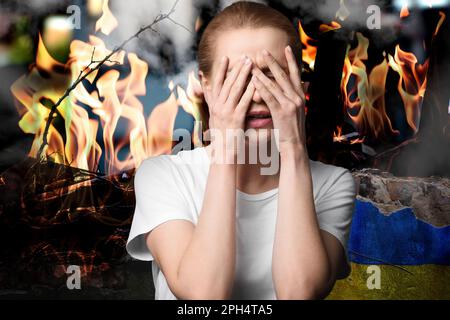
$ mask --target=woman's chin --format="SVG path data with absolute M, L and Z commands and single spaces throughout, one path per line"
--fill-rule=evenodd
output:
M 260 127 L 256 128 L 252 127 L 245 127 L 246 144 L 256 144 L 261 141 L 270 141 L 272 137 L 273 131 L 273 127 L 271 123 L 270 124 L 264 127 Z

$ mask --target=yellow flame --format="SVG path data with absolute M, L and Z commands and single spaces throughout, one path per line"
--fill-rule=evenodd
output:
M 386 113 L 384 96 L 385 92 L 385 86 L 388 69 L 388 65 L 385 59 L 368 74 L 364 61 L 368 59 L 367 51 L 369 44 L 368 39 L 358 32 L 357 35 L 358 44 L 356 48 L 350 51 L 346 57 L 344 63 L 344 70 L 341 85 L 341 89 L 349 116 L 357 127 L 358 131 L 361 135 L 377 138 L 381 138 L 391 134 L 396 134 L 399 132 L 392 128 L 391 122 Z M 349 90 L 350 78 L 354 79 L 355 83 Z M 356 98 L 351 99 L 355 94 Z
M 413 53 L 402 51 L 398 45 L 396 45 L 394 57 L 388 54 L 389 64 L 393 70 L 399 74 L 399 79 L 397 87 L 403 102 L 406 115 L 406 119 L 410 127 L 417 133 L 420 117 L 420 108 L 426 87 L 426 75 L 428 67 L 428 58 L 423 65 L 417 63 L 417 59 Z
M 85 80 L 96 86 L 96 90 L 89 92 L 84 82 L 78 84 L 58 108 L 57 119 L 62 126 L 54 127 L 55 120 L 49 129 L 48 144 L 44 152 L 56 162 L 93 171 L 97 170 L 101 156 L 104 156 L 108 174 L 137 167 L 146 158 L 152 155 L 171 152 L 172 144 L 172 131 L 179 105 L 181 100 L 186 111 L 197 117 L 199 113 L 193 103 L 194 99 L 191 95 L 194 87 L 199 85 L 192 72 L 189 79 L 188 95 L 181 95 L 181 99 L 177 99 L 173 93 L 162 103 L 155 107 L 147 119 L 144 115 L 144 107 L 138 98 L 147 94 L 145 80 L 148 73 L 148 65 L 133 53 L 129 53 L 127 57 L 130 67 L 130 73 L 124 77 L 116 69 L 110 69 L 100 76 L 96 70 Z M 45 98 L 55 103 L 62 95 L 71 82 L 75 81 L 92 60 L 99 61 L 111 52 L 105 46 L 101 39 L 91 36 L 88 43 L 75 39 L 70 46 L 70 58 L 67 66 L 62 65 L 50 56 L 41 39 L 38 45 L 37 60 L 30 73 L 16 81 L 10 89 L 17 100 L 18 110 L 21 117 L 19 124 L 22 130 L 35 136 L 29 156 L 36 157 L 43 140 L 43 132 L 50 109 L 42 104 L 40 99 Z M 110 58 L 119 63 L 124 63 L 125 52 L 119 52 Z M 104 149 L 102 151 L 96 137 L 101 125 Z M 42 77 L 38 69 L 47 71 L 50 76 Z M 93 119 L 89 112 L 99 117 L 99 121 Z M 54 70 L 64 70 L 65 74 L 59 74 Z M 113 66 L 114 62 L 106 62 L 106 66 Z M 89 67 L 96 67 L 96 62 Z
M 109 0 L 103 0 L 102 11 L 103 11 L 102 16 L 96 21 L 95 31 L 101 30 L 100 31 L 108 36 L 118 25 L 117 19 L 114 16 L 110 10 L 108 4 Z
M 304 30 L 300 22 L 298 24 L 299 34 L 303 48 L 302 49 L 302 59 L 304 63 L 308 65 L 311 70 L 314 70 L 314 64 L 317 51 L 317 47 L 311 44 L 315 41 L 307 35 Z
M 329 24 L 321 24 L 319 27 L 319 31 L 322 33 L 334 30 L 339 29 L 342 27 L 338 22 L 333 21 Z

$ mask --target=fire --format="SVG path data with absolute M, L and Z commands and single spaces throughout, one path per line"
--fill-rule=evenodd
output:
M 346 137 L 342 136 L 342 128 L 341 126 L 337 126 L 337 131 L 333 132 L 333 141 L 336 142 L 341 142 L 345 140 L 345 138 Z
M 356 33 L 358 46 L 349 51 L 345 59 L 341 85 L 341 89 L 347 114 L 360 134 L 375 139 L 383 138 L 399 134 L 399 131 L 394 129 L 385 109 L 385 88 L 387 76 L 390 68 L 399 74 L 398 91 L 403 102 L 406 115 L 406 121 L 415 133 L 420 119 L 420 108 L 426 85 L 426 77 L 428 66 L 428 58 L 423 64 L 419 64 L 414 54 L 401 50 L 399 46 L 396 47 L 394 57 L 390 55 L 377 65 L 369 72 L 366 68 L 366 62 L 368 55 L 369 40 L 360 33 Z M 313 71 L 314 65 L 317 50 L 316 41 L 307 35 L 299 21 L 299 34 L 303 46 L 302 53 L 302 60 Z M 321 33 L 342 28 L 339 23 L 333 21 L 329 24 L 323 24 L 318 28 Z M 334 135 L 333 141 L 338 142 L 348 141 L 342 134 L 342 128 L 338 127 Z M 440 18 L 434 33 L 435 37 L 445 18 L 445 14 L 439 11 Z M 408 8 L 404 6 L 401 14 L 402 18 L 409 15 Z M 353 143 L 361 143 L 362 139 L 353 139 Z
M 333 21 L 332 20 L 330 24 L 321 24 L 319 27 L 319 31 L 322 33 L 327 32 L 333 30 L 340 29 L 342 26 L 337 22 Z
M 401 11 L 400 12 L 400 18 L 404 18 L 410 15 L 408 8 L 406 4 L 405 3 L 402 7 Z
M 417 134 L 421 110 L 421 105 L 427 83 L 426 76 L 430 59 L 425 60 L 423 64 L 418 63 L 416 56 L 411 52 L 406 52 L 396 45 L 394 56 L 390 55 L 377 65 L 368 74 L 364 61 L 368 59 L 367 51 L 369 44 L 369 40 L 357 32 L 358 46 L 350 51 L 345 59 L 341 90 L 343 94 L 345 106 L 351 119 L 360 133 L 375 138 L 398 134 L 398 131 L 393 129 L 391 122 L 386 113 L 384 100 L 386 79 L 389 68 L 398 73 L 399 77 L 397 88 L 403 103 L 407 123 L 413 131 Z M 445 14 L 439 11 L 440 19 L 433 34 L 436 35 L 445 18 Z M 351 83 L 350 79 L 354 79 L 354 84 Z
M 101 32 L 107 35 L 108 35 L 117 27 L 118 23 L 116 19 L 113 15 L 109 8 L 108 4 L 109 0 L 103 0 L 102 10 L 103 12 L 102 16 L 100 17 L 96 23 L 95 30 L 96 31 L 102 30 L 101 31 Z
M 197 146 L 201 145 L 201 113 L 199 107 L 201 86 L 193 71 L 189 74 L 187 89 L 169 83 L 170 94 L 165 101 L 154 107 L 150 115 L 146 117 L 140 97 L 147 95 L 146 81 L 149 66 L 135 54 L 121 51 L 112 56 L 101 69 L 94 72 L 74 89 L 59 107 L 50 127 L 45 154 L 56 162 L 96 172 L 103 160 L 106 173 L 112 174 L 138 167 L 145 158 L 155 155 L 171 153 L 173 145 L 172 129 L 180 106 L 195 119 L 192 142 Z M 357 139 L 350 140 L 349 134 L 343 135 L 340 126 L 335 133 L 333 141 L 340 142 L 361 143 L 363 138 L 377 139 L 399 134 L 392 125 L 385 108 L 385 88 L 387 76 L 390 69 L 399 74 L 398 91 L 404 105 L 407 123 L 416 133 L 420 116 L 420 105 L 425 91 L 428 60 L 420 65 L 413 53 L 404 51 L 397 45 L 394 55 L 389 55 L 369 71 L 367 67 L 369 40 L 357 32 L 357 46 L 349 51 L 345 59 L 341 85 L 345 111 L 359 134 Z M 63 95 L 65 91 L 83 72 L 96 67 L 97 63 L 111 52 L 99 37 L 91 35 L 88 41 L 72 40 L 69 61 L 65 64 L 58 62 L 50 55 L 41 38 L 39 40 L 36 61 L 29 73 L 16 81 L 11 88 L 21 117 L 19 126 L 25 132 L 35 136 L 28 156 L 36 157 L 43 140 L 43 134 L 51 106 Z M 317 50 L 316 41 L 307 35 L 299 21 L 299 35 L 303 46 L 302 53 L 303 62 L 313 71 Z M 107 35 L 118 25 L 108 6 L 108 1 L 103 1 L 103 15 L 97 21 L 96 28 Z M 320 26 L 320 33 L 341 28 L 340 24 L 334 21 Z M 130 66 L 128 75 L 115 66 L 126 64 Z M 436 29 L 435 35 L 446 16 L 441 12 L 441 18 Z M 197 18 L 196 26 L 202 22 Z
M 342 128 L 341 126 L 337 126 L 337 130 L 333 132 L 333 142 L 338 142 L 342 143 L 343 142 L 347 142 L 351 144 L 355 144 L 364 142 L 364 137 L 362 138 L 349 139 L 360 134 L 359 133 L 355 132 L 343 135 L 342 132 Z
M 51 73 L 56 69 L 63 69 L 64 65 L 60 63 L 51 56 L 46 49 L 42 39 L 41 35 L 39 35 L 38 46 L 36 60 L 36 66 L 38 69 L 46 71 L 46 72 Z
M 350 51 L 346 57 L 344 63 L 343 77 L 341 83 L 341 91 L 343 95 L 345 107 L 350 118 L 355 125 L 359 133 L 364 136 L 370 136 L 374 138 L 380 138 L 399 133 L 394 130 L 390 120 L 386 113 L 384 96 L 385 92 L 385 87 L 388 70 L 388 65 L 385 59 L 378 65 L 374 67 L 370 73 L 367 72 L 365 62 L 368 58 L 368 52 L 369 40 L 361 34 L 357 33 L 358 46 Z M 355 82 L 350 86 L 351 80 Z
M 426 76 L 428 68 L 429 60 L 428 58 L 423 64 L 419 64 L 415 55 L 404 51 L 397 45 L 395 49 L 394 56 L 388 55 L 389 64 L 393 70 L 399 74 L 398 90 L 403 102 L 408 124 L 413 129 L 416 134 L 418 130 L 418 124 L 420 120 L 421 111 L 420 107 L 425 93 L 427 81 Z M 440 18 L 433 34 L 433 38 L 437 35 L 446 16 L 443 12 L 439 12 Z
M 304 64 L 308 65 L 310 70 L 314 70 L 314 66 L 317 49 L 316 40 L 307 35 L 299 21 L 298 26 L 299 34 L 303 49 L 302 50 L 302 60 Z M 339 29 L 342 27 L 339 23 L 335 21 L 331 21 L 330 24 L 321 24 L 319 27 L 319 33 L 323 33 L 334 30 Z
M 389 55 L 389 64 L 393 70 L 399 74 L 398 90 L 401 96 L 403 102 L 408 124 L 417 133 L 420 117 L 420 108 L 426 87 L 426 75 L 429 60 L 427 59 L 423 65 L 417 63 L 417 58 L 411 53 L 401 50 L 397 44 L 394 56 Z
M 299 34 L 303 49 L 302 50 L 302 59 L 305 64 L 308 65 L 311 70 L 314 70 L 314 64 L 317 51 L 317 48 L 315 44 L 315 40 L 311 38 L 305 33 L 303 28 L 300 22 L 298 24 Z
M 441 11 L 439 12 L 440 18 L 438 22 L 437 26 L 433 35 L 434 38 L 438 33 L 446 17 L 446 15 Z
M 48 137 L 48 145 L 44 150 L 46 155 L 56 162 L 95 172 L 99 169 L 99 162 L 103 159 L 106 172 L 111 174 L 138 167 L 145 158 L 154 155 L 172 153 L 172 130 L 179 106 L 199 120 L 199 113 L 196 109 L 195 87 L 199 85 L 192 72 L 189 77 L 189 83 L 187 92 L 178 87 L 178 98 L 172 88 L 170 96 L 154 108 L 147 118 L 144 113 L 144 107 L 138 98 L 146 95 L 147 91 L 145 82 L 148 72 L 148 65 L 135 54 L 121 51 L 112 56 L 102 67 L 101 74 L 98 69 L 77 86 L 59 106 L 56 115 L 50 127 Z M 111 52 L 100 38 L 90 35 L 88 42 L 73 40 L 70 46 L 70 54 L 68 62 L 64 65 L 52 58 L 41 39 L 39 39 L 36 62 L 29 74 L 25 75 L 15 82 L 11 88 L 13 94 L 17 101 L 18 110 L 21 117 L 19 125 L 24 132 L 34 134 L 34 140 L 28 156 L 37 157 L 39 148 L 43 140 L 43 133 L 51 106 L 62 96 L 67 88 L 84 72 L 95 67 L 98 62 Z M 108 1 L 103 2 L 103 14 L 98 20 L 96 26 L 102 33 L 108 34 L 117 26 L 117 22 L 108 7 Z M 126 76 L 113 66 L 129 63 L 130 71 Z

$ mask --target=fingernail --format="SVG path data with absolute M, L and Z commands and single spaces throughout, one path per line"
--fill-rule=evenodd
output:
M 224 62 L 226 61 L 226 56 L 222 56 L 221 61 Z
M 250 57 L 249 59 L 248 56 L 245 60 L 245 64 L 248 65 L 252 64 L 251 63 Z
M 246 55 L 242 55 L 241 58 L 242 61 L 244 61 L 248 58 L 247 57 Z
M 287 47 L 287 50 L 290 52 L 292 52 L 292 50 L 289 44 Z
M 263 53 L 265 56 L 269 56 L 269 52 L 265 49 L 264 48 Z

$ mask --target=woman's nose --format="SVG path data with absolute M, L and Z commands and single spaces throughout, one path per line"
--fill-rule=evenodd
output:
M 257 103 L 261 103 L 262 102 L 262 98 L 258 91 L 256 89 L 253 94 L 252 100 Z
M 260 54 L 262 53 L 258 53 L 254 58 L 252 58 L 255 67 L 261 68 L 263 65 L 264 67 L 264 57 Z M 256 103 L 260 103 L 259 104 L 263 103 L 263 100 L 261 96 L 257 90 L 255 90 L 252 100 Z M 251 75 L 250 76 L 251 78 Z

